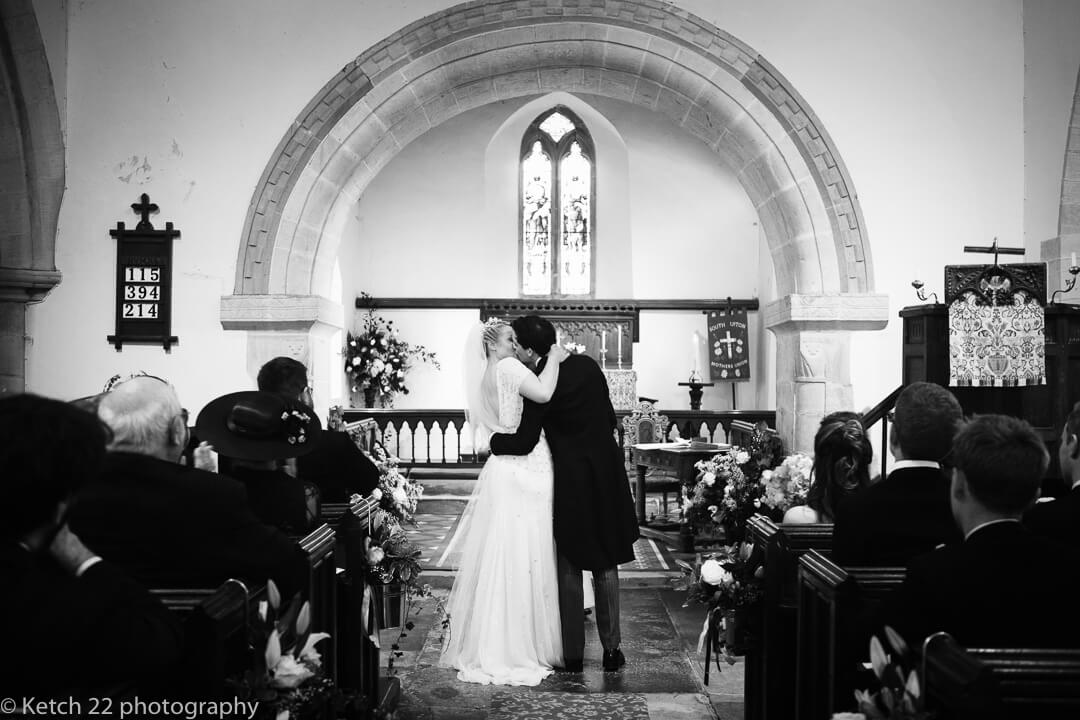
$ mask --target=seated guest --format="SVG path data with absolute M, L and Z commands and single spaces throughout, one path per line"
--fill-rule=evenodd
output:
M 1047 537 L 1075 546 L 1080 545 L 1080 403 L 1077 403 L 1068 416 L 1062 432 L 1058 454 L 1061 473 L 1070 491 L 1065 495 L 1051 501 L 1038 503 L 1025 514 L 1024 523 L 1036 534 Z
M 69 513 L 72 529 L 95 551 L 150 587 L 215 587 L 231 577 L 239 577 L 256 584 L 273 578 L 288 595 L 303 588 L 309 571 L 304 551 L 284 534 L 259 520 L 251 510 L 243 484 L 231 478 L 178 464 L 188 440 L 187 417 L 172 386 L 159 379 L 143 375 L 121 383 L 102 397 L 97 411 L 114 435 L 101 474 L 80 492 Z
M 830 414 L 823 419 L 815 437 L 814 448 L 814 459 L 811 484 L 807 497 L 807 504 L 790 508 L 783 517 L 783 523 L 833 523 L 836 507 L 840 501 L 866 488 L 869 484 L 869 467 L 874 453 L 858 414 L 852 412 L 842 411 Z
M 140 691 L 155 687 L 147 682 L 167 675 L 181 654 L 182 636 L 177 618 L 144 588 L 89 550 L 67 526 L 63 517 L 71 494 L 96 473 L 105 455 L 107 431 L 97 417 L 70 404 L 31 395 L 15 395 L 0 400 L 0 465 L 3 469 L 0 484 L 4 499 L 0 507 L 0 571 L 4 584 L 0 596 L 0 625 L 5 643 L 3 671 L 0 675 L 0 695 L 17 698 L 41 695 L 46 697 L 93 696 L 133 681 Z
M 379 469 L 357 446 L 347 432 L 324 430 L 318 446 L 313 451 L 297 459 L 297 476 L 301 481 L 313 483 L 319 488 L 321 501 L 335 503 L 347 502 L 352 494 L 369 495 L 379 482 Z M 259 390 L 276 393 L 290 400 L 296 400 L 308 406 L 312 405 L 306 367 L 297 360 L 286 357 L 276 357 L 263 365 L 258 374 L 257 381 Z
M 956 436 L 953 448 L 954 462 L 950 494 L 952 510 L 965 541 L 935 550 L 910 561 L 905 580 L 885 610 L 885 620 L 915 644 L 937 630 L 950 633 L 961 647 L 1080 647 L 1080 620 L 1074 611 L 1080 583 L 1080 551 L 1036 536 L 1020 523 L 1021 514 L 1036 501 L 1049 456 L 1040 438 L 1025 421 L 1004 415 L 975 416 Z
M 313 410 L 304 404 L 270 393 L 255 391 L 242 391 L 221 396 L 207 404 L 199 415 L 196 424 L 196 432 L 218 452 L 221 471 L 244 483 L 251 509 L 262 521 L 290 534 L 299 535 L 309 530 L 304 484 L 295 477 L 295 458 L 308 453 L 318 445 L 321 433 L 320 423 Z
M 897 398 L 890 436 L 890 449 L 896 461 L 887 477 L 839 503 L 834 520 L 833 558 L 840 565 L 904 565 L 912 557 L 947 542 L 959 542 L 961 538 L 953 521 L 948 498 L 948 479 L 941 465 L 950 453 L 953 435 L 962 419 L 962 410 L 956 398 L 945 388 L 932 383 L 916 382 L 906 387 Z

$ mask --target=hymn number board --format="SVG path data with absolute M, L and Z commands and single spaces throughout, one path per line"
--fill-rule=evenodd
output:
M 148 194 L 143 194 L 140 202 L 130 206 L 142 217 L 134 230 L 127 230 L 123 222 L 118 222 L 116 229 L 110 231 L 110 235 L 117 240 L 116 331 L 106 339 L 120 351 L 124 343 L 162 344 L 167 352 L 179 339 L 171 334 L 172 240 L 180 234 L 169 221 L 164 230 L 154 229 L 149 219 L 150 214 L 157 211 L 158 206 L 149 202 Z

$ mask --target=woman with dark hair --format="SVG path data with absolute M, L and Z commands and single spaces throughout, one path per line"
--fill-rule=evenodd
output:
M 869 472 L 873 451 L 865 430 L 858 414 L 848 411 L 841 411 L 830 414 L 823 419 L 815 436 L 812 478 L 806 504 L 790 508 L 784 515 L 783 523 L 833 523 L 835 510 L 843 498 L 858 492 L 869 485 Z

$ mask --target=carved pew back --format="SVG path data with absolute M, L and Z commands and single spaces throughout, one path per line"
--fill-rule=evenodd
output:
M 1080 717 L 1080 649 L 994 648 L 961 648 L 946 633 L 938 633 L 925 644 L 923 671 L 923 686 L 926 690 L 930 707 L 937 710 L 944 719 L 961 720 L 980 718 L 1017 720 L 1033 717 L 1055 720 Z
M 762 630 L 761 649 L 756 662 L 747 664 L 747 719 L 786 720 L 795 716 L 796 656 L 792 651 L 797 645 L 797 609 L 798 557 L 813 548 L 826 555 L 832 551 L 832 524 L 804 524 L 780 525 L 762 515 L 757 515 L 748 522 L 748 537 L 762 552 L 764 568 L 761 626 Z
M 323 667 L 327 677 L 337 680 L 337 650 L 341 641 L 338 632 L 338 585 L 335 554 L 336 540 L 334 530 L 325 522 L 299 541 L 309 560 L 309 570 L 307 599 L 310 603 L 312 630 L 316 632 L 326 632 L 331 636 L 322 642 L 319 649 L 323 657 Z
M 810 550 L 799 558 L 797 682 L 797 714 L 798 719 L 829 717 L 832 713 L 849 709 L 854 703 L 853 694 L 858 664 L 867 652 L 859 631 L 859 618 L 902 583 L 906 570 L 902 567 L 883 567 L 841 568 L 816 550 Z
M 182 698 L 215 699 L 236 695 L 226 684 L 227 678 L 239 676 L 252 665 L 248 631 L 250 615 L 257 612 L 259 602 L 267 599 L 265 584 L 250 588 L 241 581 L 230 579 L 218 588 L 186 589 L 155 589 L 150 591 L 173 611 L 184 617 L 184 652 L 173 689 Z
M 339 594 L 338 611 L 338 629 L 341 637 L 338 646 L 338 677 L 340 687 L 361 692 L 368 699 L 377 698 L 380 660 L 378 647 L 370 637 L 378 633 L 370 588 L 367 581 L 365 539 L 368 535 L 372 515 L 378 507 L 378 501 L 363 497 L 352 504 L 324 505 L 324 521 L 335 530 L 339 571 L 337 577 Z

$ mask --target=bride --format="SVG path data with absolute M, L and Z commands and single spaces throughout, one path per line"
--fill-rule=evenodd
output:
M 447 602 L 449 634 L 439 665 L 456 668 L 459 681 L 503 685 L 536 685 L 563 662 L 553 528 L 553 467 L 549 448 L 543 436 L 529 456 L 491 456 L 483 467 L 459 527 L 463 541 L 460 568 Z M 557 380 L 559 364 L 568 356 L 564 349 L 554 344 L 539 378 L 515 357 L 516 344 L 512 327 L 494 318 L 470 331 L 465 350 L 467 413 L 470 425 L 488 438 L 492 432 L 514 432 L 520 422 L 524 398 L 543 403 L 550 400 Z

